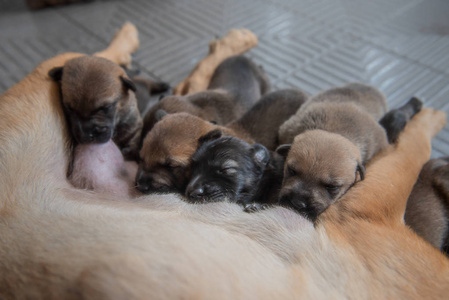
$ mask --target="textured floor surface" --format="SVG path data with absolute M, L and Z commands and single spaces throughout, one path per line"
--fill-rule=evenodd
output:
M 43 60 L 61 52 L 72 51 L 88 53 L 98 51 L 107 45 L 115 30 L 128 20 L 134 23 L 139 29 L 141 46 L 134 56 L 135 65 L 147 76 L 164 80 L 175 86 L 207 52 L 208 42 L 215 37 L 224 35 L 230 28 L 246 27 L 259 36 L 259 45 L 247 54 L 259 64 L 263 65 L 275 88 L 298 87 L 313 95 L 323 89 L 353 81 L 360 81 L 372 84 L 386 94 L 390 108 L 396 108 L 415 94 L 430 106 L 449 112 L 449 1 L 443 0 L 202 0 L 157 0 L 97 1 L 29 12 L 22 0 L 0 0 L 0 93 L 18 81 Z M 449 154 L 449 124 L 433 142 L 433 158 Z

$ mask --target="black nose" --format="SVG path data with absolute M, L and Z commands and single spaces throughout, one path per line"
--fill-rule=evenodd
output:
M 201 199 L 204 195 L 204 191 L 203 188 L 198 188 L 188 192 L 188 197 L 192 200 L 197 200 Z
M 149 193 L 150 189 L 149 185 L 145 183 L 140 182 L 138 181 L 136 185 L 137 190 L 139 190 L 141 192 L 146 194 Z

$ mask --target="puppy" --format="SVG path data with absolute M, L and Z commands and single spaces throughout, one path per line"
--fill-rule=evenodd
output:
M 304 102 L 307 97 L 305 93 L 298 90 L 282 90 L 264 95 L 251 109 L 238 120 L 225 127 L 213 124 L 198 117 L 186 113 L 166 114 L 159 110 L 158 118 L 162 118 L 147 135 L 143 142 L 142 148 L 140 152 L 140 161 L 138 174 L 136 180 L 136 186 L 142 193 L 177 191 L 183 193 L 185 187 L 189 180 L 190 168 L 190 159 L 198 147 L 198 140 L 212 130 L 219 129 L 224 135 L 237 137 L 251 144 L 256 142 L 261 143 L 270 150 L 277 146 L 277 134 L 280 124 L 291 116 Z
M 381 118 L 379 122 L 385 130 L 387 134 L 388 140 L 390 144 L 396 143 L 400 133 L 402 132 L 406 125 L 414 115 L 420 111 L 422 107 L 422 103 L 417 97 L 412 97 L 407 103 L 397 109 L 394 109 L 390 111 Z
M 138 109 L 135 94 L 136 86 L 126 75 L 124 69 L 111 61 L 103 58 L 91 56 L 82 56 L 67 61 L 63 67 L 57 67 L 50 70 L 49 74 L 55 81 L 60 82 L 62 101 L 74 139 L 80 144 L 97 143 L 105 143 L 112 138 L 127 159 L 136 159 L 137 155 L 142 121 Z
M 281 142 L 288 142 L 295 135 L 292 145 L 285 145 L 279 147 L 277 152 L 286 156 L 286 162 L 279 204 L 292 207 L 312 220 L 343 195 L 358 181 L 364 179 L 365 164 L 377 153 L 386 147 L 388 143 L 385 131 L 376 121 L 386 110 L 385 100 L 382 94 L 372 87 L 355 83 L 339 88 L 334 88 L 317 95 L 304 104 L 294 116 L 281 126 L 280 133 Z
M 188 201 L 193 203 L 202 202 L 214 202 L 226 200 L 242 204 L 246 212 L 252 212 L 264 208 L 266 204 L 272 204 L 277 202 L 279 190 L 282 182 L 283 162 L 283 157 L 273 152 L 269 152 L 262 144 L 255 144 L 251 145 L 235 137 L 222 137 L 220 130 L 214 130 L 199 139 L 200 146 L 192 157 L 192 168 L 191 179 L 184 193 Z
M 269 91 L 269 81 L 262 68 L 257 66 L 249 59 L 243 56 L 234 56 L 225 60 L 216 68 L 206 91 L 198 92 L 190 95 L 182 96 L 171 96 L 163 98 L 162 100 L 151 108 L 145 116 L 142 134 L 142 140 L 152 128 L 157 121 L 156 112 L 161 109 L 169 113 L 186 112 L 199 117 L 203 119 L 220 125 L 224 125 L 240 117 L 264 94 Z
M 437 159 L 433 159 L 426 163 L 422 169 L 410 195 L 408 199 L 404 219 L 406 224 L 412 228 L 416 233 L 438 249 L 442 249 L 449 246 L 449 157 Z

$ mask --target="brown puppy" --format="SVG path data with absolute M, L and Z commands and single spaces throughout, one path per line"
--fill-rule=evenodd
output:
M 329 206 L 346 193 L 348 189 L 358 181 L 364 179 L 364 165 L 378 152 L 386 147 L 388 143 L 385 131 L 376 121 L 386 112 L 386 105 L 384 96 L 374 88 L 366 85 L 353 83 L 339 88 L 334 88 L 317 95 L 304 104 L 294 116 L 281 126 L 279 135 L 282 143 L 291 142 L 291 138 L 295 135 L 292 145 L 281 146 L 278 152 L 287 156 L 285 167 L 283 184 L 280 196 L 280 204 L 293 207 L 301 213 L 313 220 Z
M 138 109 L 135 94 L 136 89 L 135 85 L 127 76 L 123 68 L 106 59 L 92 56 L 83 56 L 67 61 L 63 67 L 54 68 L 48 73 L 54 80 L 60 82 L 63 106 L 67 114 L 73 136 L 78 144 L 97 143 L 105 143 L 112 138 L 127 159 L 136 159 L 142 122 Z
M 404 218 L 406 224 L 412 228 L 416 233 L 437 248 L 441 249 L 449 245 L 449 157 L 433 159 L 426 163 L 422 169 L 408 200 Z
M 157 121 L 156 112 L 161 109 L 169 113 L 186 112 L 206 120 L 220 125 L 224 125 L 240 117 L 264 94 L 269 90 L 269 81 L 262 68 L 258 67 L 249 59 L 243 56 L 234 56 L 225 60 L 216 68 L 206 91 L 199 92 L 185 96 L 172 96 L 166 97 L 151 108 L 145 116 L 142 134 L 142 140 L 152 128 Z
M 199 139 L 211 131 L 217 129 L 221 130 L 225 136 L 232 136 L 240 138 L 251 144 L 257 142 L 262 144 L 271 150 L 277 148 L 277 134 L 279 126 L 295 112 L 307 98 L 306 94 L 298 90 L 281 90 L 264 95 L 251 109 L 238 120 L 225 127 L 213 124 L 198 117 L 185 113 L 169 114 L 161 119 L 147 135 L 143 142 L 142 148 L 140 152 L 140 166 L 136 181 L 137 188 L 143 193 L 175 191 L 182 192 L 189 180 L 190 174 L 190 159 L 197 149 Z

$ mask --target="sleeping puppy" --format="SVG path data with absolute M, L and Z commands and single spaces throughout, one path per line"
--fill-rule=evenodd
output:
M 190 159 L 198 147 L 198 140 L 212 130 L 219 129 L 226 136 L 233 136 L 241 139 L 250 144 L 257 142 L 262 144 L 270 150 L 274 149 L 278 143 L 278 128 L 283 122 L 296 112 L 307 97 L 304 93 L 298 90 L 282 90 L 264 95 L 251 109 L 238 120 L 225 127 L 213 124 L 198 117 L 186 113 L 166 114 L 160 110 L 158 116 L 161 120 L 155 124 L 154 128 L 148 133 L 143 142 L 140 157 L 139 171 L 136 180 L 136 186 L 142 193 L 177 191 L 182 193 L 190 177 Z
M 280 133 L 281 141 L 285 142 L 290 141 L 290 136 L 295 136 L 292 145 L 286 145 L 278 147 L 278 152 L 286 157 L 284 176 L 280 197 L 280 205 L 292 207 L 302 214 L 313 220 L 329 206 L 341 197 L 358 181 L 364 179 L 365 165 L 376 153 L 388 146 L 385 130 L 380 126 L 375 118 L 385 112 L 386 108 L 385 100 L 382 94 L 372 87 L 360 84 L 350 84 L 343 87 L 330 89 L 312 98 L 299 109 L 298 113 L 281 126 Z
M 57 67 L 50 70 L 49 75 L 56 81 L 60 82 L 63 106 L 66 113 L 73 137 L 78 144 L 99 143 L 106 143 L 112 138 L 127 159 L 136 159 L 138 152 L 138 146 L 142 122 L 138 109 L 135 94 L 136 86 L 126 75 L 124 69 L 107 59 L 91 56 L 83 56 L 67 61 L 63 67 Z
M 442 249 L 449 246 L 449 156 L 444 158 L 432 159 L 424 165 L 408 199 L 404 219 L 406 224 L 410 227 L 420 236 L 437 248 Z
M 241 204 L 246 212 L 252 212 L 264 208 L 266 204 L 272 204 L 277 202 L 278 194 L 282 182 L 283 162 L 283 157 L 273 152 L 271 154 L 262 144 L 255 144 L 251 145 L 235 137 L 222 137 L 221 131 L 215 130 L 200 138 L 199 142 L 200 146 L 192 158 L 192 164 L 191 179 L 186 189 L 185 194 L 187 201 L 194 203 L 214 202 L 227 200 Z
M 142 140 L 152 128 L 157 121 L 156 112 L 161 109 L 169 113 L 186 112 L 206 120 L 220 125 L 224 125 L 239 118 L 263 95 L 269 90 L 269 81 L 262 68 L 257 66 L 249 59 L 243 56 L 235 56 L 225 60 L 216 68 L 206 91 L 184 96 L 169 96 L 164 98 L 158 103 L 151 108 L 145 116 L 142 134 Z

